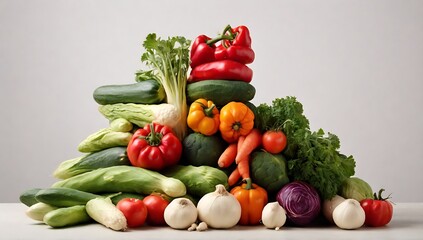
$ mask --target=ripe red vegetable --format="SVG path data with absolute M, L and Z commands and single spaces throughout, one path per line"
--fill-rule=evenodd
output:
M 287 138 L 285 134 L 281 131 L 280 130 L 276 131 L 272 130 L 268 130 L 263 134 L 262 139 L 262 143 L 263 147 L 266 151 L 270 153 L 275 154 L 282 152 L 285 148 L 287 144 Z
M 393 214 L 393 207 L 390 201 L 386 200 L 390 197 L 384 198 L 383 199 L 381 195 L 384 190 L 385 189 L 381 189 L 378 194 L 374 193 L 374 199 L 363 199 L 360 203 L 365 212 L 365 225 L 372 227 L 379 227 L 383 226 L 387 224 L 391 221 Z
M 146 124 L 145 127 L 137 130 L 128 144 L 127 153 L 129 159 L 132 165 L 152 170 L 160 170 L 166 167 L 174 165 L 179 162 L 182 152 L 182 144 L 170 127 L 156 123 Z
M 245 26 L 238 26 L 233 28 L 229 25 L 227 25 L 221 34 L 213 39 L 205 35 L 199 35 L 193 42 L 190 53 L 191 67 L 193 69 L 197 66 L 206 63 L 222 60 L 232 60 L 244 64 L 248 64 L 254 62 L 255 54 L 251 47 L 251 39 L 249 29 Z
M 125 198 L 120 200 L 116 206 L 124 215 L 127 221 L 127 223 L 128 227 L 133 228 L 142 226 L 144 224 L 147 217 L 147 208 L 143 202 L 144 201 L 139 199 L 133 198 Z
M 192 70 L 189 77 L 187 81 L 190 83 L 199 81 L 208 80 L 218 79 L 223 80 L 236 80 L 243 81 L 248 83 L 252 81 L 253 71 L 248 67 L 244 64 L 231 60 L 220 60 L 218 61 L 210 62 L 199 65 Z
M 147 222 L 149 225 L 153 225 L 157 226 L 161 225 L 165 225 L 166 223 L 164 219 L 164 212 L 169 203 L 169 201 L 163 198 L 161 195 L 153 193 L 143 199 L 143 201 L 147 208 L 148 212 L 147 218 Z

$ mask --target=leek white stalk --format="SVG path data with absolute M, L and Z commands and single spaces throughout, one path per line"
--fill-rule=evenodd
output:
M 354 199 L 347 199 L 341 203 L 334 209 L 333 214 L 333 219 L 335 223 L 339 228 L 346 229 L 355 229 L 359 228 L 364 224 L 365 220 L 365 213 L 363 209 L 358 201 Z
M 109 197 L 105 198 L 103 197 L 100 197 L 89 200 L 86 205 L 86 210 L 89 216 L 99 223 L 103 225 L 116 231 L 125 231 L 127 228 L 127 223 L 126 218 L 122 212 L 114 205 Z
M 185 93 L 187 81 L 187 75 L 189 67 L 189 54 L 190 40 L 180 36 L 168 38 L 167 40 L 157 37 L 155 33 L 153 33 L 148 35 L 143 44 L 146 52 L 142 54 L 141 59 L 143 63 L 152 68 L 152 72 L 156 79 L 164 88 L 166 95 L 166 102 L 172 105 L 176 108 L 176 112 L 179 113 L 179 117 L 175 118 L 169 118 L 173 123 L 172 128 L 181 141 L 185 136 L 187 132 L 186 116 L 188 112 Z
M 192 201 L 186 198 L 177 198 L 170 202 L 170 203 L 166 208 L 164 212 L 164 219 L 167 224 L 172 228 L 177 229 L 186 229 L 192 225 L 197 219 L 198 214 L 195 206 Z
M 269 202 L 271 203 L 267 203 L 262 212 L 262 223 L 268 228 L 272 228 L 276 230 L 278 230 L 285 224 L 286 220 L 286 213 L 283 207 L 277 202 Z
M 26 215 L 32 219 L 35 220 L 39 221 L 43 221 L 44 216 L 49 212 L 54 210 L 58 208 L 50 205 L 40 202 L 37 203 L 29 207 L 26 211 Z
M 212 228 L 222 228 L 220 229 L 231 228 L 237 224 L 241 216 L 241 206 L 237 199 L 233 195 L 226 191 L 225 187 L 221 184 L 216 185 L 216 191 L 205 194 L 199 201 L 197 205 L 198 212 L 200 220 L 204 222 Z

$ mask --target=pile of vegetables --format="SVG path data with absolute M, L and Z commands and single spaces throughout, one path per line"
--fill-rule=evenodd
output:
M 117 232 L 146 225 L 165 226 L 192 231 L 204 231 L 210 228 L 228 229 L 238 225 L 263 225 L 267 228 L 277 230 L 286 224 L 297 226 L 307 226 L 318 220 L 320 215 L 327 219 L 327 224 L 334 224 L 342 229 L 356 229 L 364 225 L 374 227 L 387 225 L 392 218 L 393 208 L 389 200 L 381 196 L 383 189 L 376 195 L 368 183 L 355 176 L 355 159 L 339 152 L 340 140 L 336 135 L 320 129 L 313 131 L 299 101 L 293 96 L 275 98 L 271 104 L 263 103 L 256 106 L 250 102 L 255 96 L 255 88 L 251 83 L 254 71 L 246 65 L 253 63 L 255 57 L 249 30 L 246 26 L 227 27 L 216 38 L 200 35 L 192 42 L 181 36 L 162 39 L 155 34 L 149 34 L 143 44 L 145 50 L 140 59 L 149 68 L 135 72 L 135 83 L 101 86 L 94 90 L 93 98 L 99 105 L 99 112 L 109 120 L 109 125 L 89 135 L 76 146 L 81 155 L 61 163 L 53 173 L 57 180 L 51 187 L 29 189 L 21 194 L 20 201 L 29 207 L 25 213 L 31 218 L 57 228 L 97 222 Z

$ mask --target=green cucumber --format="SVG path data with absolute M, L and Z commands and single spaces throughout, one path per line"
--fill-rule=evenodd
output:
M 126 147 L 112 147 L 96 152 L 91 153 L 84 156 L 64 161 L 58 167 L 53 174 L 56 178 L 62 179 L 66 179 L 76 175 L 80 174 L 101 168 L 120 165 L 130 165 L 130 162 L 127 156 L 126 151 Z
M 35 197 L 36 194 L 41 190 L 43 190 L 40 188 L 34 188 L 24 191 L 20 196 L 20 198 L 19 198 L 22 203 L 29 207 L 37 203 L 39 203 L 38 202 Z
M 40 202 L 48 204 L 52 206 L 61 207 L 68 207 L 78 205 L 84 205 L 90 200 L 100 196 L 98 195 L 87 192 L 76 190 L 77 189 L 67 188 L 58 187 L 56 188 L 47 188 L 39 191 L 35 196 L 36 200 Z
M 166 96 L 164 89 L 161 84 L 154 80 L 145 80 L 137 83 L 120 85 L 109 85 L 101 86 L 96 89 L 93 94 L 94 99 L 98 104 L 103 105 L 119 103 L 128 103 L 151 104 L 155 104 L 163 102 Z
M 212 101 L 218 106 L 223 106 L 232 101 L 243 102 L 247 102 L 253 99 L 255 95 L 256 90 L 254 86 L 248 83 L 242 81 L 226 80 L 206 80 L 204 81 L 200 81 L 188 84 L 186 94 L 188 103 L 191 103 L 200 98 L 204 98 Z
M 55 228 L 66 227 L 85 223 L 89 222 L 93 219 L 87 214 L 85 205 L 75 205 L 75 206 L 60 208 L 51 211 L 44 215 L 43 222 L 48 225 Z

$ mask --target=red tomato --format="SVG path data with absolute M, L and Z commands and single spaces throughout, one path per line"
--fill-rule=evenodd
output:
M 375 199 L 363 199 L 360 203 L 365 212 L 365 225 L 372 227 L 378 227 L 383 226 L 387 224 L 391 221 L 393 214 L 393 207 L 391 203 L 386 198 L 382 198 L 381 193 L 385 190 L 381 188 L 377 197 L 375 193 Z
M 287 139 L 285 135 L 282 131 L 277 131 L 269 130 L 264 133 L 262 137 L 262 143 L 263 147 L 266 151 L 270 153 L 275 154 L 282 152 L 285 148 L 287 144 Z
M 165 208 L 168 206 L 169 202 L 161 196 L 157 194 L 151 194 L 143 199 L 143 201 L 146 206 L 148 211 L 147 222 L 148 224 L 153 225 L 165 225 L 164 214 Z
M 144 205 L 143 200 L 138 199 L 134 198 L 125 198 L 120 200 L 116 206 L 124 215 L 127 221 L 127 226 L 133 228 L 138 227 L 143 225 L 144 224 L 147 217 L 147 208 L 145 204 Z

